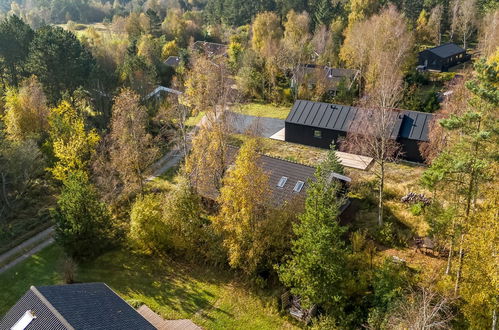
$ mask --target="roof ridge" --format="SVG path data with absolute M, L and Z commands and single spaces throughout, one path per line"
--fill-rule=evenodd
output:
M 294 161 L 290 160 L 277 156 L 272 156 L 260 151 L 261 152 L 257 152 L 258 155 L 283 161 L 294 164 L 300 165 L 311 168 L 315 169 L 317 167 L 313 166 L 304 164 L 297 161 Z M 228 147 L 235 149 L 237 150 L 235 151 L 239 151 L 240 147 L 235 146 L 230 144 L 228 144 Z
M 40 300 L 53 314 L 68 330 L 74 330 L 74 328 L 57 310 L 48 300 L 35 286 L 31 286 L 30 289 Z
M 423 114 L 434 115 L 434 113 L 420 111 L 414 110 L 405 109 L 393 107 L 366 107 L 355 105 L 348 105 L 337 103 L 333 103 L 317 101 L 307 100 L 302 99 L 298 99 L 294 102 L 301 101 L 317 103 L 320 103 L 329 105 L 333 105 L 337 106 L 354 108 L 363 110 L 367 109 L 382 108 L 389 110 L 403 112 L 407 111 L 408 112 L 422 113 Z
M 290 163 L 291 163 L 304 166 L 315 169 L 317 167 L 305 164 L 302 163 L 297 161 L 291 160 L 286 159 L 278 156 L 274 156 L 268 155 L 262 152 L 258 152 L 259 155 L 283 161 Z

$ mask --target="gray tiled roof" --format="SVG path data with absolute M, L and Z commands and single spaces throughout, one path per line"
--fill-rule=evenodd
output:
M 104 283 L 87 283 L 81 284 L 32 287 L 5 316 L 0 323 L 0 329 L 10 329 L 28 309 L 33 311 L 36 317 L 25 330 L 52 329 L 71 329 L 94 330 L 135 329 L 142 330 L 156 329 L 148 321 L 139 314 Z
M 176 56 L 169 56 L 164 62 L 165 65 L 175 67 L 179 65 L 180 61 L 180 57 Z
M 465 52 L 465 50 L 459 46 L 453 43 L 448 43 L 432 48 L 426 50 L 429 51 L 442 58 L 445 58 Z
M 359 122 L 360 115 L 360 111 L 374 111 L 357 107 L 302 100 L 297 100 L 294 104 L 285 122 L 338 131 L 346 133 L 355 130 L 359 130 L 365 123 Z M 406 110 L 394 110 L 392 116 L 393 126 L 391 137 L 394 139 L 399 138 L 403 138 L 421 141 L 428 141 L 428 129 L 433 116 L 432 114 Z
M 315 180 L 315 167 L 305 165 L 285 160 L 264 155 L 259 155 L 258 163 L 261 168 L 269 177 L 269 182 L 271 194 L 269 201 L 273 206 L 282 206 L 285 202 L 290 203 L 297 201 L 303 201 L 306 196 L 306 192 L 309 180 Z M 215 200 L 218 196 L 214 184 L 212 187 L 202 187 L 198 190 L 202 196 Z M 229 146 L 227 150 L 227 164 L 233 164 L 237 155 L 239 149 L 235 147 Z M 294 192 L 293 189 L 298 181 L 305 182 L 300 192 Z M 287 178 L 284 187 L 280 188 L 277 185 L 282 176 Z M 337 174 L 333 176 L 345 182 L 349 182 L 349 178 Z

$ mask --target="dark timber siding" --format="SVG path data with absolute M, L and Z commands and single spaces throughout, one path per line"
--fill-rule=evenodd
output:
M 369 111 L 367 110 L 354 107 L 300 100 L 297 99 L 285 122 L 285 141 L 307 145 L 322 148 L 328 148 L 334 142 L 338 147 L 340 139 L 346 137 L 347 133 L 352 127 L 356 127 L 356 124 L 352 125 L 358 115 L 358 111 Z M 424 160 L 419 151 L 419 143 L 428 141 L 429 127 L 433 114 L 404 110 L 394 110 L 392 138 L 400 143 L 402 153 L 401 158 L 411 161 L 420 162 Z M 320 137 L 317 136 L 316 132 L 320 132 Z
M 445 44 L 440 46 L 425 50 L 419 53 L 418 60 L 418 64 L 426 66 L 427 69 L 441 71 L 446 72 L 449 68 L 454 66 L 460 63 L 465 62 L 470 59 L 470 56 L 466 54 L 465 50 L 458 46 L 450 43 L 451 44 Z

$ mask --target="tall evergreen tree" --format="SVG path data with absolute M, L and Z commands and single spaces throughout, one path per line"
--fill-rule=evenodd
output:
M 2 63 L 5 68 L 8 85 L 9 84 L 17 87 L 21 77 L 26 76 L 27 72 L 24 65 L 29 51 L 29 46 L 33 38 L 34 33 L 30 26 L 23 22 L 19 17 L 13 15 L 6 18 L 0 22 L 0 66 Z
M 81 43 L 74 34 L 59 27 L 45 26 L 36 31 L 35 36 L 30 47 L 30 53 L 27 61 L 27 65 L 31 73 L 36 75 L 44 87 L 48 98 L 51 103 L 55 104 L 60 100 L 63 93 L 66 92 L 72 93 L 79 87 L 87 84 L 94 68 L 95 62 L 91 54 Z
M 56 210 L 52 213 L 56 224 L 56 240 L 64 249 L 68 255 L 77 260 L 89 259 L 96 256 L 105 250 L 110 244 L 111 227 L 110 216 L 105 205 L 99 201 L 97 193 L 88 180 L 87 173 L 80 171 L 75 171 L 70 174 L 64 182 L 64 186 L 58 200 Z
M 449 192 L 453 199 L 446 201 L 457 211 L 457 216 L 453 218 L 449 247 L 450 251 L 446 273 L 451 273 L 451 264 L 456 243 L 458 247 L 458 264 L 455 271 L 455 294 L 459 291 L 467 231 L 472 220 L 472 216 L 478 206 L 482 188 L 491 176 L 491 165 L 497 162 L 498 126 L 499 121 L 497 109 L 499 105 L 499 94 L 496 89 L 499 82 L 497 65 L 489 65 L 482 61 L 475 66 L 477 79 L 470 81 L 467 85 L 474 95 L 469 102 L 469 108 L 460 115 L 452 115 L 440 122 L 444 129 L 452 133 L 449 145 L 433 162 L 431 166 L 424 174 L 422 178 L 422 184 L 436 192 Z
M 342 313 L 342 308 L 346 294 L 345 290 L 348 274 L 346 270 L 346 266 L 348 251 L 342 237 L 346 229 L 338 224 L 339 209 L 344 201 L 337 196 L 341 185 L 335 181 L 329 182 L 326 168 L 322 165 L 317 168 L 314 182 L 310 182 L 307 191 L 307 197 L 304 213 L 299 216 L 299 223 L 292 228 L 297 238 L 292 242 L 292 254 L 289 260 L 278 267 L 279 277 L 284 284 L 291 288 L 291 292 L 302 297 L 305 301 L 321 305 L 334 315 L 339 317 Z
M 314 22 L 316 26 L 324 25 L 328 26 L 330 23 L 332 19 L 332 5 L 330 0 L 317 0 L 313 10 L 313 16 Z

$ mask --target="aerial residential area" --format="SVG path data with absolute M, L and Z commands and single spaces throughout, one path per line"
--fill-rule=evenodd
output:
M 197 330 L 202 329 L 499 329 L 499 1 L 491 0 L 0 0 L 0 330 L 129 329 Z

